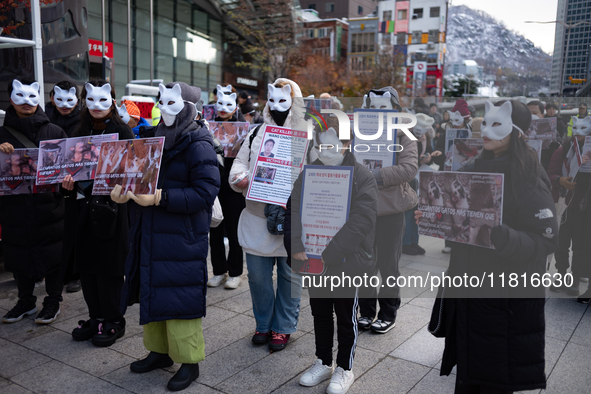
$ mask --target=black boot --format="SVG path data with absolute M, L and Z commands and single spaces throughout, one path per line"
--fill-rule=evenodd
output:
M 178 391 L 183 390 L 189 386 L 194 380 L 198 378 L 199 374 L 199 364 L 185 364 L 183 363 L 181 367 L 168 383 L 168 389 L 171 391 Z
M 125 319 L 123 317 L 120 322 L 108 322 L 104 321 L 99 324 L 98 333 L 92 337 L 92 342 L 94 346 L 101 347 L 106 347 L 110 346 L 115 343 L 117 339 L 122 337 L 125 333 Z
M 98 327 L 100 322 L 96 319 L 90 318 L 89 320 L 85 321 L 82 320 L 78 322 L 79 326 L 72 331 L 72 336 L 75 341 L 83 341 L 88 340 L 98 333 Z
M 168 354 L 163 354 L 154 352 L 150 352 L 146 358 L 131 363 L 130 368 L 131 371 L 137 373 L 144 373 L 149 372 L 155 369 L 170 367 L 174 364 L 173 360 L 170 358 Z

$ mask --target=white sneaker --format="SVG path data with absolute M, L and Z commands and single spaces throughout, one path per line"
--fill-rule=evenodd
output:
M 227 289 L 234 289 L 238 288 L 241 283 L 241 278 L 239 277 L 229 277 L 226 282 L 224 287 Z
M 303 386 L 309 387 L 313 387 L 326 380 L 331 378 L 334 371 L 334 363 L 330 366 L 323 365 L 322 360 L 318 359 L 299 379 L 299 384 Z
M 450 254 L 451 252 L 451 247 L 447 246 L 442 249 L 442 253 L 446 254 Z
M 216 275 L 211 278 L 207 283 L 207 286 L 210 287 L 216 287 L 220 285 L 226 281 L 228 277 L 227 273 L 222 275 Z
M 351 370 L 345 371 L 340 367 L 336 367 L 334 374 L 333 374 L 329 385 L 325 393 L 332 394 L 342 394 L 346 393 L 354 381 L 354 376 Z

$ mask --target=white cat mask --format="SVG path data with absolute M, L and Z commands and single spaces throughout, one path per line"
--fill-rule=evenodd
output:
M 236 100 L 237 96 L 236 93 L 232 93 L 228 94 L 224 92 L 229 87 L 231 93 L 231 85 L 229 85 L 225 88 L 222 88 L 221 85 L 217 85 L 217 96 L 216 109 L 218 114 L 222 112 L 229 113 L 233 113 L 236 109 L 237 105 Z
M 56 107 L 61 108 L 65 108 L 69 109 L 73 108 L 77 105 L 78 101 L 76 94 L 76 88 L 72 87 L 68 90 L 62 90 L 59 86 L 55 86 L 53 90 L 54 92 L 54 102 Z
M 40 100 L 39 91 L 39 85 L 37 81 L 29 85 L 25 85 L 17 80 L 13 80 L 12 85 L 13 89 L 10 97 L 14 104 L 19 105 L 27 104 L 28 105 L 34 107 L 38 105 Z
M 125 104 L 124 104 L 120 106 L 122 107 L 118 107 L 118 113 L 121 118 L 122 118 L 123 122 L 127 124 L 130 120 L 130 116 L 128 112 Z
M 591 135 L 591 117 L 579 118 L 575 116 L 571 119 L 573 119 L 573 124 L 572 131 L 573 135 L 586 136 Z
M 495 106 L 491 101 L 485 101 L 485 109 L 486 113 L 483 119 L 481 127 L 481 135 L 492 140 L 501 140 L 511 134 L 514 127 L 524 134 L 524 132 L 517 126 L 512 123 L 512 105 L 509 100 L 499 107 Z
M 179 84 L 175 84 L 172 88 L 167 88 L 164 84 L 159 84 L 160 99 L 158 105 L 161 111 L 162 118 L 166 126 L 170 127 L 174 122 L 177 115 L 182 111 L 185 102 L 182 97 L 182 92 Z
M 323 164 L 333 166 L 337 166 L 343 163 L 344 157 L 340 152 L 342 145 L 341 141 L 339 139 L 335 129 L 331 127 L 325 132 L 319 134 L 318 137 L 319 142 L 320 142 L 318 155 Z
M 373 92 L 369 92 L 370 105 L 369 108 L 372 109 L 381 109 L 390 110 L 394 109 L 391 100 L 391 96 L 390 92 L 386 92 L 382 95 L 378 95 Z
M 459 111 L 452 112 L 448 110 L 448 114 L 449 114 L 452 125 L 458 127 L 463 126 L 464 122 L 464 118 Z
M 109 109 L 113 103 L 113 99 L 111 95 L 111 85 L 108 83 L 100 87 L 96 87 L 89 83 L 86 83 L 85 86 L 87 92 L 86 97 L 86 105 L 89 110 L 96 110 L 105 111 Z
M 225 94 L 230 95 L 232 92 L 232 84 L 231 86 L 230 84 L 225 87 L 220 86 L 222 85 L 217 85 L 216 88 L 218 93 L 221 92 Z
M 291 93 L 292 89 L 290 84 L 287 84 L 279 89 L 271 84 L 268 84 L 268 99 L 269 109 L 272 111 L 286 112 L 291 108 L 292 102 Z

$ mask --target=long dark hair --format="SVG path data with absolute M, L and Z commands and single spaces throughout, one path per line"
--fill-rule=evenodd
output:
M 81 106 L 81 112 L 80 116 L 81 120 L 78 129 L 73 133 L 73 137 L 77 137 L 90 135 L 91 131 L 93 128 L 93 118 L 86 105 L 86 98 L 87 94 L 86 85 L 82 90 L 80 98 Z M 125 124 L 119 115 L 114 100 L 110 108 L 111 112 L 109 118 L 112 123 L 124 125 Z M 96 87 L 101 87 L 108 83 L 107 81 L 100 79 L 87 82 Z M 113 99 L 116 97 L 113 85 L 111 85 L 111 96 Z
M 511 176 L 512 189 L 516 196 L 522 191 L 528 189 L 533 190 L 541 179 L 541 172 L 538 157 L 535 152 L 525 141 L 519 130 L 514 127 L 510 135 L 509 146 L 505 154 L 509 155 L 511 162 L 510 176 Z M 525 132 L 529 129 L 531 122 L 531 113 L 528 107 L 524 104 L 515 100 L 510 100 L 512 107 L 511 122 Z M 483 150 L 480 157 L 485 160 L 490 160 L 494 159 L 494 153 L 491 151 Z M 499 107 L 504 104 L 507 100 L 496 102 L 495 106 Z

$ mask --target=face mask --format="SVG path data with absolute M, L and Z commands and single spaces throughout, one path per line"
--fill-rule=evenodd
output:
M 450 122 L 451 120 L 452 125 L 458 127 L 463 126 L 464 122 L 464 119 L 459 111 L 453 112 L 452 112 L 448 110 L 449 111 L 447 111 L 450 117 Z
M 222 85 L 217 85 L 216 88 L 218 93 L 222 93 L 228 95 L 232 94 L 232 84 L 231 86 L 230 84 L 225 87 L 220 86 Z
M 97 110 L 104 111 L 108 110 L 111 106 L 113 101 L 111 94 L 111 85 L 108 83 L 100 87 L 96 87 L 89 83 L 86 83 L 85 86 L 87 92 L 86 99 L 86 105 L 89 110 Z
M 164 84 L 159 84 L 160 97 L 159 106 L 162 118 L 166 126 L 169 127 L 174 123 L 176 116 L 181 112 L 184 107 L 184 102 L 182 95 L 180 84 L 176 84 L 171 88 L 167 88 Z
M 19 80 L 14 80 L 12 84 L 13 89 L 11 95 L 11 99 L 15 105 L 22 105 L 26 104 L 30 106 L 34 107 L 38 105 L 40 100 L 39 93 L 39 86 L 38 82 L 35 82 L 30 85 L 23 85 Z
M 381 109 L 390 110 L 394 109 L 392 105 L 391 99 L 391 94 L 388 92 L 386 92 L 382 95 L 378 95 L 373 92 L 369 92 L 370 105 L 369 108 L 372 109 Z
M 268 104 L 271 111 L 285 112 L 289 110 L 292 104 L 291 91 L 291 85 L 287 84 L 281 88 L 275 88 L 272 84 L 268 84 Z
M 54 86 L 54 101 L 55 105 L 59 108 L 65 108 L 69 109 L 73 108 L 77 105 L 78 101 L 76 94 L 76 88 L 72 87 L 68 90 L 63 90 L 58 86 Z
M 118 107 L 118 113 L 119 115 L 122 119 L 125 124 L 127 124 L 130 120 L 130 116 L 127 111 L 126 106 L 124 103 L 121 107 Z
M 485 108 L 486 112 L 481 127 L 481 135 L 492 140 L 501 140 L 511 134 L 514 127 L 520 131 L 523 135 L 523 131 L 517 126 L 512 123 L 512 104 L 508 101 L 498 108 L 490 101 L 485 101 Z
M 573 116 L 573 124 L 572 131 L 573 135 L 577 136 L 584 136 L 591 135 L 591 117 L 587 117 L 582 119 L 575 116 Z
M 319 157 L 323 164 L 331 166 L 336 166 L 341 165 L 344 159 L 344 155 L 340 154 L 340 149 L 342 148 L 342 144 L 338 138 L 337 134 L 334 128 L 331 127 L 325 132 L 319 134 L 318 139 L 322 146 L 318 153 Z M 330 144 L 333 147 L 329 147 Z
M 216 109 L 218 113 L 224 112 L 227 113 L 233 113 L 237 106 L 236 103 L 236 97 L 237 97 L 236 93 L 226 94 L 222 91 L 218 90 L 222 88 L 220 85 L 217 85 L 218 89 L 217 96 Z

